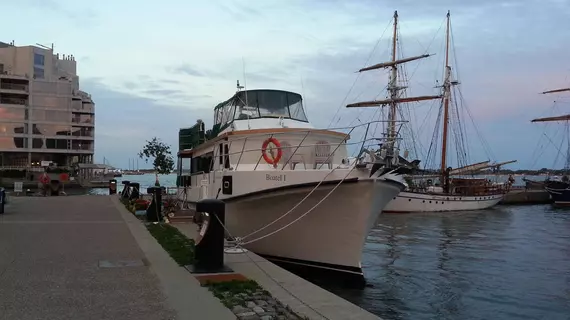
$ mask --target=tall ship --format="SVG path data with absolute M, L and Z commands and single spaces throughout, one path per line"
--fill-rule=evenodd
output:
M 564 168 L 565 174 L 559 179 L 553 179 L 549 177 L 546 181 L 540 183 L 549 194 L 553 202 L 553 205 L 566 207 L 570 206 L 570 180 L 568 176 L 570 169 L 570 114 L 558 116 L 539 118 L 530 121 L 534 123 L 551 122 L 563 122 L 565 125 L 565 129 L 564 134 L 566 139 L 567 147 L 566 145 L 565 164 Z M 542 92 L 542 94 L 550 94 L 566 92 L 570 92 L 570 88 L 562 88 L 558 89 L 550 90 Z M 533 181 L 527 180 L 526 183 L 530 182 L 539 183 Z
M 416 173 L 408 181 L 409 186 L 389 203 L 384 209 L 384 213 L 429 212 L 475 210 L 489 208 L 499 203 L 508 189 L 508 185 L 495 183 L 485 178 L 478 178 L 471 176 L 486 169 L 495 169 L 503 165 L 514 162 L 492 163 L 488 160 L 472 164 L 466 161 L 466 145 L 458 107 L 461 94 L 455 94 L 453 88 L 460 84 L 454 79 L 450 62 L 450 33 L 451 23 L 449 11 L 446 17 L 445 56 L 444 78 L 442 85 L 436 86 L 441 90 L 437 94 L 412 97 L 406 97 L 407 79 L 399 79 L 406 74 L 401 69 L 405 63 L 431 57 L 428 53 L 411 57 L 398 57 L 399 40 L 398 29 L 398 13 L 394 12 L 391 61 L 373 65 L 359 70 L 361 72 L 383 69 L 390 69 L 390 78 L 387 88 L 388 95 L 386 99 L 353 103 L 348 105 L 347 108 L 362 107 L 387 107 L 391 125 L 387 126 L 387 141 L 378 148 L 376 154 L 380 161 L 385 158 L 403 158 L 399 155 L 401 139 L 395 121 L 404 114 L 399 107 L 404 104 L 425 101 L 439 101 L 437 121 L 427 157 L 434 157 L 432 164 L 438 169 L 434 170 L 419 170 L 419 160 L 412 161 Z M 462 166 L 455 168 L 449 166 L 450 149 L 449 151 L 452 130 L 456 144 L 457 162 L 463 162 Z M 437 165 L 437 149 L 440 153 L 439 165 Z M 451 127 L 456 119 L 455 127 Z
M 361 142 L 348 142 L 355 128 L 348 128 L 344 131 L 317 129 L 309 121 L 304 109 L 302 96 L 294 92 L 264 89 L 256 90 L 243 90 L 238 81 L 238 91 L 230 98 L 214 107 L 214 126 L 207 131 L 201 119 L 193 127 L 180 130 L 180 142 L 178 156 L 178 197 L 192 208 L 198 200 L 209 198 L 218 198 L 226 203 L 226 226 L 228 233 L 240 245 L 274 262 L 321 271 L 328 271 L 360 280 L 364 280 L 361 265 L 362 249 L 368 234 L 383 208 L 406 187 L 399 169 L 375 164 L 362 157 L 351 160 L 346 147 L 352 144 L 360 146 Z M 365 128 L 371 124 L 362 124 Z

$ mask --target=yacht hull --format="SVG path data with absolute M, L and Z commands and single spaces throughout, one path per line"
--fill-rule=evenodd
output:
M 497 205 L 503 198 L 505 194 L 497 194 L 481 196 L 458 196 L 442 195 L 423 193 L 409 192 L 403 191 L 391 201 L 383 210 L 384 213 L 400 213 L 425 212 L 467 211 L 486 209 Z
M 218 198 L 226 203 L 225 225 L 230 236 L 240 238 L 244 247 L 275 262 L 294 265 L 298 267 L 310 267 L 320 270 L 363 278 L 361 266 L 362 249 L 368 234 L 382 210 L 404 187 L 403 179 L 396 175 L 387 174 L 378 178 L 369 178 L 369 171 L 338 169 L 330 174 L 326 171 L 277 171 L 265 172 L 261 171 L 245 172 L 217 172 L 212 175 L 213 181 L 208 187 L 196 188 L 189 188 L 190 202 L 200 193 L 204 196 Z
M 276 262 L 316 268 L 362 276 L 361 261 L 362 249 L 367 236 L 383 207 L 401 191 L 398 185 L 388 182 L 369 180 L 344 181 L 323 203 L 319 203 L 338 183 L 333 182 L 322 185 L 288 215 L 263 230 L 243 239 L 246 248 Z M 291 188 L 265 192 L 234 199 L 226 199 L 226 226 L 233 237 L 243 237 L 262 228 L 282 216 L 305 198 L 315 186 L 291 186 Z M 301 218 L 301 216 L 314 207 L 311 211 Z
M 565 182 L 557 181 L 551 181 L 546 184 L 545 189 L 549 194 L 553 202 L 552 202 L 554 206 L 563 207 L 570 207 L 570 184 Z

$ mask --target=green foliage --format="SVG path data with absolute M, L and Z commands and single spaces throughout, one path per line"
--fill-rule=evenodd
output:
M 193 264 L 194 260 L 195 244 L 193 240 L 189 239 L 176 228 L 167 224 L 153 224 L 151 223 L 146 226 L 150 233 L 172 258 L 181 266 Z
M 174 160 L 171 153 L 170 146 L 164 143 L 158 138 L 154 137 L 151 141 L 146 141 L 146 144 L 143 148 L 139 153 L 139 157 L 147 162 L 152 159 L 153 167 L 156 173 L 161 174 L 167 174 L 171 173 L 174 169 Z

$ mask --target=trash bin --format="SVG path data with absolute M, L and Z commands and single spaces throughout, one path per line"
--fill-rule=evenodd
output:
M 116 179 L 113 179 L 109 180 L 109 193 L 110 195 L 118 193 L 117 192 L 117 181 Z

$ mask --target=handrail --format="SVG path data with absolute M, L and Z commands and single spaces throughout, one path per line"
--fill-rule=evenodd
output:
M 214 171 L 214 166 L 220 162 L 220 157 L 223 157 L 222 162 L 221 170 L 228 170 L 225 166 L 226 157 L 239 155 L 236 163 L 231 163 L 229 170 L 236 170 L 240 165 L 243 158 L 243 154 L 247 152 L 257 152 L 262 150 L 262 147 L 246 148 L 246 145 L 251 138 L 258 137 L 267 137 L 271 138 L 283 135 L 290 135 L 291 132 L 269 132 L 265 133 L 255 133 L 242 136 L 232 136 L 231 141 L 220 141 L 221 144 L 230 143 L 226 154 L 225 145 L 220 152 L 219 147 L 213 146 L 212 155 L 212 160 L 210 164 L 210 171 Z M 376 144 L 379 139 L 374 137 L 367 137 L 370 131 L 369 129 L 371 124 L 386 122 L 388 121 L 375 120 L 349 127 L 350 129 L 346 134 L 347 137 L 360 127 L 365 127 L 364 137 L 361 140 L 349 142 L 346 138 L 342 139 L 337 143 L 329 143 L 332 150 L 329 154 L 324 163 L 321 163 L 318 169 L 321 169 L 335 154 L 341 146 L 349 147 L 355 145 L 360 145 L 360 148 Z M 319 142 L 304 144 L 310 134 L 320 131 L 320 129 L 310 129 L 294 131 L 294 134 L 305 133 L 300 142 L 289 146 L 280 146 L 280 149 L 293 149 L 292 154 L 289 154 L 285 162 L 279 170 L 284 170 L 287 165 L 292 161 L 293 156 L 299 154 L 300 148 L 313 148 L 320 145 Z M 238 141 L 243 142 L 240 150 L 231 151 L 231 147 L 233 143 Z M 256 171 L 263 157 L 261 152 L 252 171 Z M 179 158 L 185 158 L 181 154 Z M 200 173 L 195 173 L 191 175 L 196 175 Z M 207 172 L 200 171 L 202 174 Z M 403 123 L 408 121 L 399 121 Z

